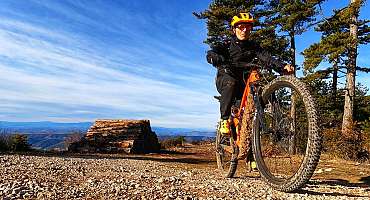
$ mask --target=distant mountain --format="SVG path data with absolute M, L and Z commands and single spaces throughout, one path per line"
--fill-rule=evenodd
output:
M 9 132 L 18 132 L 28 134 L 44 134 L 42 133 L 48 134 L 52 133 L 57 134 L 66 134 L 74 131 L 78 131 L 85 132 L 91 127 L 93 123 L 91 122 L 64 123 L 44 121 L 38 122 L 14 122 L 0 121 L 0 129 Z M 176 128 L 156 127 L 152 127 L 152 130 L 158 135 L 171 135 L 194 136 L 214 136 L 214 130 L 198 128 Z
M 0 121 L 0 130 L 11 133 L 16 132 L 27 134 L 64 134 L 76 131 L 85 132 L 89 129 L 88 128 L 93 124 L 90 122 L 66 123 L 51 122 L 47 121 L 35 122 L 14 122 Z
M 27 134 L 28 138 L 29 144 L 31 144 L 33 148 L 40 149 L 52 149 L 54 148 L 65 149 L 66 147 L 64 142 L 66 137 L 68 137 L 69 134 Z
M 215 141 L 215 136 L 184 136 L 185 142 L 190 143 L 202 141 Z M 159 142 L 169 139 L 177 137 L 178 136 L 169 135 L 165 136 L 167 135 L 160 136 L 162 135 L 158 136 Z
M 175 136 L 207 136 L 212 137 L 215 135 L 215 131 L 214 130 L 206 129 L 200 129 L 182 128 L 174 128 L 156 127 L 152 127 L 152 130 L 159 136 L 166 136 L 170 135 Z
M 28 135 L 29 143 L 35 148 L 48 149 L 58 147 L 60 148 L 63 147 L 63 142 L 66 137 L 73 132 L 77 132 L 86 133 L 87 131 L 93 124 L 92 122 L 63 123 L 53 122 L 48 121 L 34 122 L 14 122 L 0 121 L 0 133 L 19 133 Z M 177 136 L 186 136 L 188 141 L 195 141 L 202 140 L 206 138 L 211 138 L 215 136 L 215 131 L 209 129 L 175 128 L 156 127 L 152 127 L 152 130 L 157 134 L 160 139 L 163 138 Z

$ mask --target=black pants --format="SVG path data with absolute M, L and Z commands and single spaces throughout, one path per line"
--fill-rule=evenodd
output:
M 231 107 L 235 99 L 241 99 L 243 94 L 245 85 L 243 81 L 242 76 L 238 77 L 238 78 L 227 73 L 221 70 L 219 70 L 217 74 L 216 81 L 216 87 L 218 91 L 221 95 L 220 102 L 220 107 L 221 119 L 229 119 L 229 118 L 231 114 Z

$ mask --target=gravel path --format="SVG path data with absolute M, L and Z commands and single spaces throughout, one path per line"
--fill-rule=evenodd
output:
M 241 177 L 230 179 L 223 178 L 214 168 L 181 162 L 163 162 L 157 159 L 133 157 L 111 157 L 105 156 L 83 157 L 34 156 L 16 155 L 0 155 L 0 199 L 7 199 L 293 199 L 370 199 L 370 191 L 368 187 L 334 185 L 316 181 L 311 181 L 309 185 L 297 193 L 284 193 L 273 190 L 257 178 L 249 177 Z

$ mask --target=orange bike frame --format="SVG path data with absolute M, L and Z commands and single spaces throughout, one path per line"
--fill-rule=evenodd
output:
M 245 85 L 245 87 L 240 105 L 239 110 L 236 116 L 233 120 L 235 127 L 240 127 L 239 126 L 239 120 L 243 113 L 245 109 L 245 106 L 248 105 L 248 96 L 250 93 L 250 89 L 252 84 L 261 79 L 260 78 L 258 71 L 255 69 L 253 69 L 248 77 L 249 78 L 245 81 L 244 79 Z M 240 133 L 239 128 L 237 128 L 237 140 L 239 140 Z M 253 99 L 252 100 L 253 102 Z

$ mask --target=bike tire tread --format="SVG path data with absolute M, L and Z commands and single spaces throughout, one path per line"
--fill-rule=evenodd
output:
M 315 105 L 315 101 L 307 88 L 304 83 L 297 78 L 293 76 L 282 76 L 274 80 L 265 86 L 262 92 L 262 98 L 265 102 L 268 94 L 280 87 L 287 85 L 292 87 L 299 92 L 303 99 L 305 105 L 309 123 L 309 130 L 308 143 L 306 152 L 305 157 L 299 170 L 286 182 L 276 182 L 272 180 L 265 176 L 261 170 L 261 176 L 264 181 L 273 188 L 285 192 L 292 192 L 297 190 L 304 186 L 308 182 L 312 176 L 318 164 L 320 158 L 322 146 L 322 137 L 320 134 L 320 128 L 317 124 L 318 120 L 318 114 Z M 258 150 L 255 147 L 254 140 L 253 141 L 254 150 Z M 255 158 L 258 159 L 263 159 L 261 158 Z

